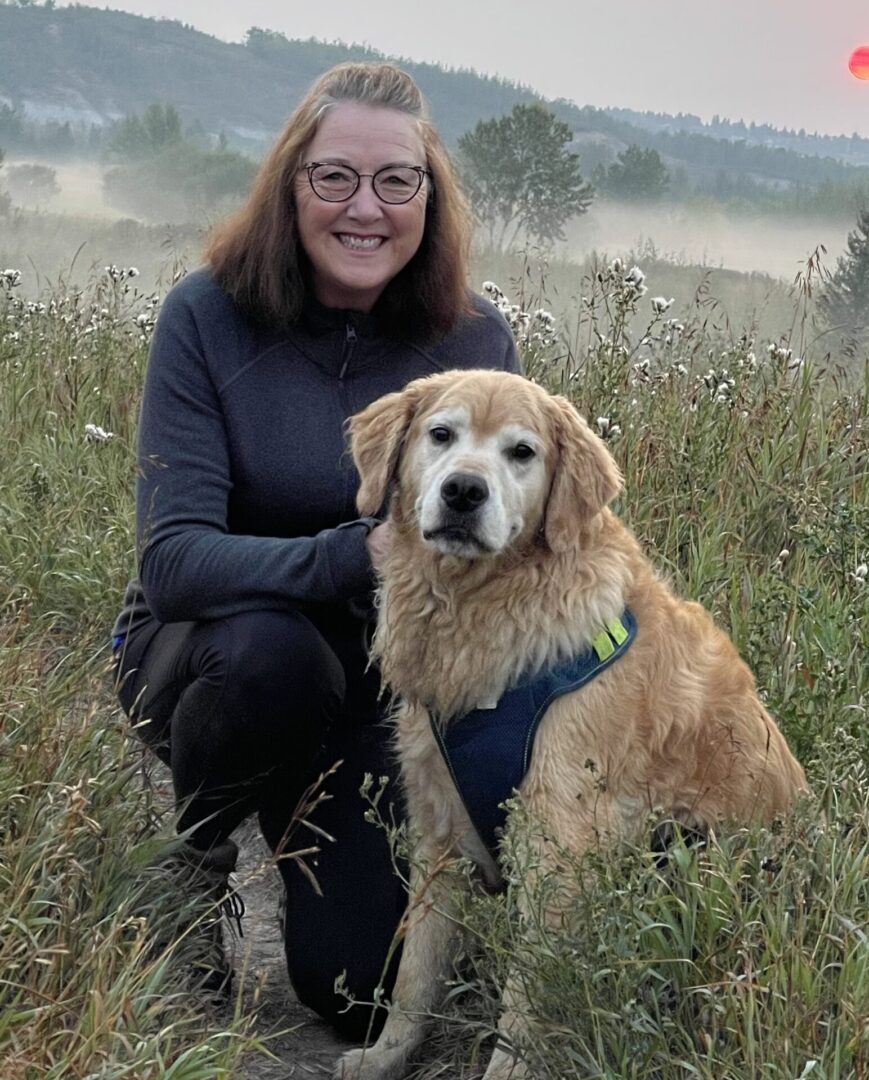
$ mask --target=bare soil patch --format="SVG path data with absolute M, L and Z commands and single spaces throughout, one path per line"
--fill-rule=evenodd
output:
M 296 999 L 288 980 L 279 921 L 279 907 L 282 891 L 279 873 L 270 862 L 270 853 L 252 819 L 233 835 L 240 847 L 240 858 L 236 877 L 246 910 L 242 923 L 244 937 L 234 941 L 234 966 L 245 1012 L 255 1016 L 254 1029 L 268 1048 L 269 1054 L 250 1054 L 238 1080 L 283 1080 L 313 1076 L 330 1076 L 338 1057 L 350 1044 L 336 1034 L 332 1028 Z

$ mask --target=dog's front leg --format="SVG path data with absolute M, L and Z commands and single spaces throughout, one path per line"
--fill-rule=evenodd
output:
M 517 897 L 517 911 L 526 948 L 554 947 L 573 906 L 576 886 L 569 868 L 574 864 L 570 858 L 565 862 L 566 845 L 559 846 L 540 825 L 524 823 L 510 834 L 507 859 L 513 862 L 512 874 L 523 881 L 523 888 Z M 502 1012 L 498 1026 L 498 1042 L 489 1061 L 483 1080 L 527 1080 L 538 1075 L 535 1043 L 540 1045 L 541 1035 L 533 1030 L 535 1023 L 519 962 L 509 975 L 502 996 Z M 599 794 L 595 802 L 588 798 L 589 809 L 578 813 L 572 822 L 571 848 L 574 860 L 597 846 L 602 836 L 613 838 L 623 833 L 611 796 Z M 546 820 L 533 803 L 527 804 L 532 823 Z
M 451 885 L 438 872 L 441 864 L 432 850 L 411 875 L 411 901 L 399 931 L 404 937 L 403 950 L 389 1013 L 383 1031 L 373 1047 L 356 1049 L 343 1055 L 334 1073 L 335 1080 L 395 1080 L 405 1074 L 409 1057 L 422 1042 L 428 1017 L 440 999 L 444 977 L 448 971 L 453 954 L 452 942 L 457 935 L 455 922 L 449 915 Z
M 483 1080 L 526 1080 L 532 1076 L 526 1065 L 515 1054 L 510 1048 L 521 1042 L 521 1035 L 528 1027 L 526 1009 L 522 1007 L 524 996 L 519 987 L 518 979 L 511 975 L 505 988 L 503 999 L 503 1011 L 499 1021 L 498 1030 L 499 1041 L 492 1054 Z

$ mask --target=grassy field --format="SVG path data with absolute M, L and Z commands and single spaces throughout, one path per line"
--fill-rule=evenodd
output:
M 508 963 L 520 965 L 539 1025 L 525 1052 L 540 1077 L 869 1078 L 869 749 L 867 745 L 869 504 L 866 383 L 852 357 L 846 374 L 834 356 L 822 372 L 811 312 L 811 271 L 789 297 L 776 285 L 780 325 L 768 333 L 735 301 L 727 313 L 705 278 L 664 306 L 683 280 L 651 261 L 646 283 L 619 262 L 537 267 L 493 262 L 480 268 L 530 315 L 512 314 L 530 375 L 567 394 L 608 440 L 628 479 L 620 510 L 682 593 L 709 606 L 752 665 L 765 698 L 810 774 L 814 797 L 779 827 L 720 836 L 701 852 L 677 845 L 665 860 L 639 850 L 584 865 L 571 925 L 564 939 L 529 933 L 514 916 L 518 881 L 504 897 L 479 897 L 467 906 L 468 955 L 453 985 L 430 1076 L 476 1075 L 450 1062 L 482 1060 Z M 106 636 L 131 567 L 135 420 L 148 343 L 160 297 L 115 267 L 80 286 L 26 293 L 15 273 L 0 274 L 0 605 L 0 1073 L 4 1080 L 231 1076 L 253 1039 L 245 1009 L 218 1018 L 183 992 L 185 929 L 197 913 L 175 891 L 164 861 L 172 837 L 111 694 Z M 542 306 L 558 309 L 558 321 L 533 313 Z

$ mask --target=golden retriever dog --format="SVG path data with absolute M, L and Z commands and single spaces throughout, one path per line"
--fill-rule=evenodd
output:
M 359 512 L 374 515 L 388 497 L 393 541 L 380 569 L 378 620 L 372 648 L 386 687 L 397 697 L 396 740 L 416 851 L 401 963 L 386 1026 L 374 1046 L 345 1053 L 334 1076 L 370 1080 L 402 1077 L 424 1034 L 425 1015 L 437 1008 L 443 976 L 449 972 L 454 926 L 449 917 L 449 889 L 437 870 L 456 856 L 470 856 L 489 885 L 499 882 L 499 863 L 480 838 L 451 777 L 432 727 L 448 728 L 476 709 L 490 709 L 519 679 L 586 652 L 602 630 L 629 609 L 637 630 L 629 649 L 588 684 L 555 698 L 545 709 L 517 797 L 541 828 L 537 862 L 555 868 L 559 849 L 576 853 L 642 835 L 654 810 L 703 831 L 719 823 L 767 820 L 788 808 L 807 785 L 803 771 L 758 696 L 751 672 L 702 606 L 677 598 L 652 568 L 633 535 L 608 507 L 623 482 L 609 451 L 567 401 L 514 374 L 477 370 L 434 374 L 372 404 L 350 421 L 352 452 L 361 478 Z M 520 1059 L 524 1019 L 519 984 L 506 987 L 497 1045 L 484 1076 L 488 1080 L 530 1075 Z

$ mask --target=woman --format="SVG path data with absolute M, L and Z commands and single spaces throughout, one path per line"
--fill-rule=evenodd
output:
M 378 677 L 367 666 L 365 645 L 374 567 L 389 541 L 387 525 L 355 516 L 357 479 L 344 439 L 344 421 L 369 402 L 419 376 L 453 367 L 518 368 L 510 329 L 492 306 L 467 291 L 468 215 L 443 145 L 426 117 L 420 92 L 409 76 L 389 65 L 344 64 L 322 75 L 293 114 L 261 168 L 248 204 L 211 239 L 204 268 L 183 279 L 166 298 L 152 344 L 140 422 L 137 497 L 138 572 L 113 631 L 122 706 L 137 722 L 137 731 L 171 767 L 188 861 L 199 880 L 224 893 L 237 853 L 231 832 L 253 811 L 272 850 L 280 851 L 299 798 L 320 774 L 341 763 L 323 785 L 329 796 L 311 814 L 322 851 L 310 864 L 320 892 L 292 859 L 279 862 L 287 894 L 285 941 L 289 975 L 299 997 L 352 1038 L 365 1034 L 371 1014 L 334 992 L 335 977 L 346 971 L 346 987 L 359 1001 L 372 1001 L 405 900 L 382 831 L 365 821 L 360 786 L 366 773 L 396 780 L 378 704 Z M 227 977 L 216 964 L 204 980 L 214 985 Z

